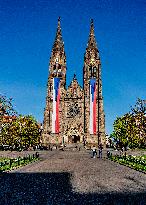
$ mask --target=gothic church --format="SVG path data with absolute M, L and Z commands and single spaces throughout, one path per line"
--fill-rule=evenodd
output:
M 47 88 L 46 107 L 45 106 L 42 139 L 42 144 L 47 146 L 50 144 L 62 144 L 81 143 L 85 142 L 90 145 L 94 144 L 97 145 L 100 143 L 105 144 L 105 118 L 103 106 L 102 88 L 101 73 L 101 64 L 98 50 L 97 45 L 95 38 L 93 20 L 91 20 L 90 30 L 89 37 L 86 50 L 84 56 L 84 64 L 82 73 L 83 75 L 83 89 L 79 84 L 77 80 L 75 74 L 68 88 L 66 88 L 66 56 L 64 48 L 64 43 L 62 37 L 60 22 L 60 18 L 59 17 L 55 41 L 52 50 L 49 66 L 49 72 Z

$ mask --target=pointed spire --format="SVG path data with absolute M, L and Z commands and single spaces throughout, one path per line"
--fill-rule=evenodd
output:
M 57 28 L 56 35 L 52 50 L 51 54 L 49 67 L 50 73 L 51 75 L 49 76 L 54 77 L 62 77 L 62 86 L 65 86 L 66 80 L 66 56 L 64 48 L 64 43 L 62 38 L 61 29 L 60 20 L 60 16 L 58 19 L 58 23 Z
M 53 50 L 56 50 L 56 48 L 59 48 L 59 51 L 61 49 L 62 50 L 63 49 L 64 51 L 64 43 L 62 38 L 61 27 L 60 20 L 60 16 L 58 19 L 58 23 L 56 35 L 55 40 L 53 47 Z
M 98 50 L 96 41 L 94 32 L 94 28 L 93 19 L 91 19 L 90 27 L 90 31 L 86 50 L 84 57 L 84 61 L 89 65 L 89 64 L 93 64 L 95 63 L 98 58 L 99 60 L 99 52 Z
M 94 28 L 93 19 L 91 19 L 90 26 L 90 32 L 88 41 L 87 48 L 92 47 L 97 48 L 97 46 L 94 32 Z

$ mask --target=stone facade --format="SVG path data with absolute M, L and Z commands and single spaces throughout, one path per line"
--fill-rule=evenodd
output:
M 58 19 L 58 24 L 55 41 L 52 50 L 49 67 L 49 74 L 47 88 L 46 107 L 44 113 L 44 117 L 42 137 L 42 145 L 54 144 L 83 143 L 85 140 L 87 144 L 98 144 L 100 143 L 105 144 L 105 119 L 103 107 L 102 87 L 101 76 L 101 65 L 100 60 L 99 53 L 96 42 L 94 32 L 93 20 L 91 20 L 89 39 L 84 57 L 83 78 L 83 88 L 79 85 L 75 75 L 71 83 L 67 89 L 66 86 L 66 57 L 64 49 L 64 43 L 62 39 L 61 28 L 60 23 L 60 19 Z M 52 133 L 52 125 L 53 97 L 53 80 L 54 76 L 60 78 L 60 90 L 59 113 L 59 133 Z M 90 134 L 89 130 L 90 108 L 90 99 L 89 82 L 91 78 L 97 79 L 96 80 L 96 134 Z

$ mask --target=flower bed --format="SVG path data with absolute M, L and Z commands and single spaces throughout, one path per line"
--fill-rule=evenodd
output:
M 146 155 L 142 156 L 134 156 L 130 155 L 126 156 L 127 155 L 122 156 L 116 155 L 114 156 L 111 154 L 107 157 L 111 160 L 119 163 L 120 164 L 125 165 L 136 170 L 145 172 L 146 174 Z
M 39 159 L 39 155 L 36 151 L 36 153 L 32 155 L 28 155 L 24 157 L 12 158 L 0 158 L 0 172 L 2 172 L 14 169 L 14 168 L 18 168 L 18 167 L 26 165 L 26 164 L 30 163 Z

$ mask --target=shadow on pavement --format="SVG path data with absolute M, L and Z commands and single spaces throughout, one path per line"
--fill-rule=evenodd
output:
M 93 193 L 94 194 L 89 193 L 85 194 L 74 192 L 72 188 L 71 181 L 71 174 L 66 172 L 60 173 L 4 173 L 0 175 L 0 205 L 59 205 L 88 205 L 92 204 L 97 205 L 97 204 L 110 205 L 146 205 L 146 192 L 137 194 L 133 193 L 107 193 L 103 194 Z

